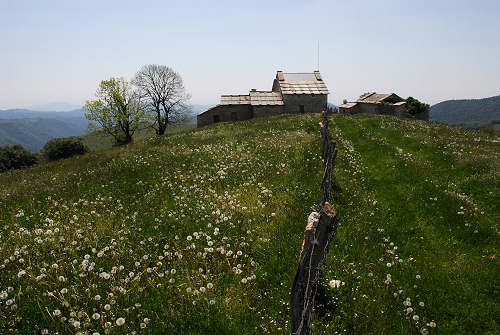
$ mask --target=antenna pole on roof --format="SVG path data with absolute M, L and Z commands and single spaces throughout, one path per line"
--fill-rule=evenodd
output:
M 317 68 L 318 72 L 320 70 L 319 66 L 320 62 L 320 43 L 318 39 L 317 52 Z

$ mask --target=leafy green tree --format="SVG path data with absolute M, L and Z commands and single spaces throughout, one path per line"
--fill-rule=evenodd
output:
M 70 137 L 68 138 L 57 138 L 49 140 L 44 146 L 42 150 L 42 153 L 47 159 L 52 161 L 70 157 L 87 153 L 89 151 L 80 138 L 74 137 Z
M 21 145 L 14 145 L 12 146 L 0 146 L 0 172 L 4 172 L 13 169 L 18 169 L 28 167 L 37 164 L 39 160 L 38 159 L 37 155 L 24 149 Z
M 85 115 L 89 121 L 89 130 L 102 130 L 113 137 L 116 143 L 120 145 L 130 143 L 133 135 L 138 128 L 141 122 L 146 119 L 146 112 L 141 104 L 140 99 L 136 92 L 132 88 L 130 83 L 123 78 L 110 78 L 110 80 L 102 80 L 96 92 L 96 100 L 88 100 L 83 107 L 86 111 Z
M 431 107 L 427 104 L 423 103 L 416 99 L 412 97 L 409 97 L 405 100 L 407 104 L 407 110 L 409 114 L 414 115 L 425 112 Z
M 152 125 L 158 135 L 163 135 L 168 125 L 185 120 L 191 109 L 188 103 L 190 96 L 186 93 L 181 76 L 171 68 L 163 65 L 150 64 L 142 67 L 135 76 L 132 82 L 138 89 L 138 91 L 148 111 Z

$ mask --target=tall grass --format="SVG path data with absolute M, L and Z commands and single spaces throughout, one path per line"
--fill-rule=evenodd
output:
M 287 309 L 289 291 L 295 272 L 306 218 L 319 202 L 322 165 L 319 143 L 318 115 L 272 117 L 185 131 L 19 171 L 0 174 L 0 331 L 6 333 L 97 333 L 101 334 L 144 333 L 213 334 L 289 333 Z M 335 195 L 334 204 L 342 221 L 332 245 L 325 271 L 325 291 L 315 316 L 314 333 L 379 333 L 396 334 L 427 333 L 495 333 L 498 329 L 498 214 L 499 143 L 492 136 L 425 122 L 370 116 L 333 116 L 330 128 L 331 136 L 338 142 L 339 152 L 335 173 L 344 192 Z

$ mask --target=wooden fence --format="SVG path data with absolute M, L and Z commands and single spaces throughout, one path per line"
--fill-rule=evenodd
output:
M 312 321 L 312 314 L 316 295 L 321 276 L 322 267 L 325 263 L 330 243 L 337 231 L 338 220 L 336 216 L 336 211 L 330 203 L 332 190 L 337 191 L 341 191 L 333 174 L 333 170 L 337 153 L 336 144 L 330 137 L 328 133 L 328 120 L 327 113 L 323 111 L 323 120 L 320 124 L 320 128 L 322 139 L 322 154 L 325 166 L 322 184 L 322 195 L 318 210 L 318 212 L 312 212 L 309 216 L 305 230 L 303 243 L 300 254 L 298 268 L 292 286 L 290 298 L 291 326 L 292 334 L 303 335 L 310 334 L 310 329 Z

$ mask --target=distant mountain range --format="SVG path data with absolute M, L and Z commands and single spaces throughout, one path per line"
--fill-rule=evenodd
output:
M 30 118 L 20 119 L 0 120 L 0 145 L 9 145 L 20 144 L 25 148 L 31 151 L 39 151 L 48 140 L 57 137 L 65 137 L 83 135 L 84 131 L 80 126 L 67 122 L 62 121 L 55 119 Z
M 500 128 L 500 95 L 482 99 L 460 100 L 450 100 L 442 102 L 432 106 L 430 110 L 430 120 L 470 128 L 478 129 L 488 127 Z
M 85 111 L 82 109 L 78 109 L 70 111 L 62 112 L 55 112 L 35 111 L 27 109 L 11 109 L 7 110 L 0 110 L 0 119 L 11 119 L 9 120 L 17 119 L 32 118 L 51 119 L 55 119 L 60 120 L 66 122 L 74 123 L 85 128 L 87 124 L 87 121 L 84 115 Z
M 0 145 L 8 145 L 19 144 L 31 151 L 39 151 L 48 140 L 54 138 L 84 135 L 88 122 L 84 115 L 84 110 L 80 109 L 67 112 L 43 112 L 24 109 L 12 109 L 10 110 L 0 110 Z
M 24 108 L 30 110 L 34 111 L 55 112 L 60 112 L 71 111 L 82 108 L 82 106 L 64 102 L 52 102 L 52 103 L 30 106 Z
M 85 111 L 82 109 L 77 109 L 69 111 L 59 111 L 55 110 L 49 111 L 37 111 L 29 109 L 11 109 L 7 110 L 0 110 L 0 145 L 8 145 L 19 144 L 31 151 L 39 151 L 49 139 L 55 138 L 84 135 L 88 122 L 84 115 Z M 193 105 L 191 116 L 191 123 L 196 123 L 196 115 L 213 106 L 214 105 Z M 33 106 L 40 108 L 56 107 L 63 108 L 75 105 L 63 103 L 55 103 L 41 106 Z

